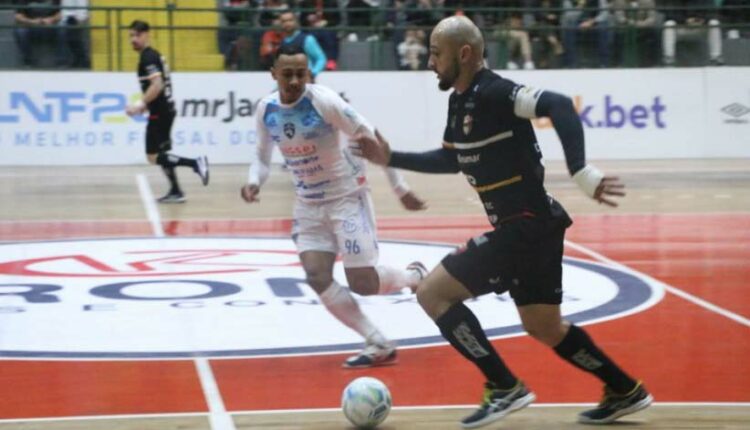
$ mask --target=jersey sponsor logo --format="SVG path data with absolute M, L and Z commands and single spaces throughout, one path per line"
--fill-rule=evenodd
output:
M 306 183 L 300 180 L 295 183 L 295 187 L 299 189 L 308 190 L 313 190 L 330 184 L 331 180 L 326 180 L 314 183 Z M 324 170 L 319 165 L 320 171 Z
M 363 339 L 330 316 L 319 298 L 306 283 L 294 243 L 290 239 L 268 238 L 145 238 L 0 244 L 0 357 L 91 358 L 156 358 L 210 356 L 259 356 L 322 353 L 359 349 Z M 564 263 L 562 312 L 569 321 L 587 323 L 620 317 L 641 311 L 655 304 L 663 296 L 662 286 L 637 273 L 568 258 Z M 432 321 L 425 316 L 414 295 L 405 293 L 385 296 L 354 297 L 386 335 L 403 347 L 446 343 Z M 523 328 L 508 293 L 497 295 L 486 295 L 466 303 L 482 322 L 490 338 L 523 335 Z M 435 267 L 453 246 L 383 241 L 380 264 L 401 268 L 416 255 L 429 267 Z M 333 270 L 336 279 L 346 279 L 339 261 Z
M 318 165 L 308 167 L 300 168 L 293 168 L 291 171 L 294 176 L 298 178 L 307 178 L 313 176 L 324 171 L 323 165 L 318 164 Z M 322 182 L 305 185 L 301 179 L 299 182 L 304 188 L 318 187 L 329 184 L 331 180 L 327 180 Z
M 315 145 L 311 144 L 304 144 L 302 145 L 285 145 L 280 147 L 282 154 L 286 157 L 302 157 L 309 156 L 316 153 L 316 149 Z
M 304 199 L 315 200 L 319 200 L 323 199 L 326 195 L 327 194 L 323 191 L 320 192 L 308 194 L 303 194 L 299 196 Z
M 305 157 L 303 158 L 290 160 L 286 161 L 287 166 L 291 167 L 310 164 L 318 161 L 319 160 L 319 156 L 312 156 L 310 157 Z
M 469 155 L 463 156 L 465 155 L 457 154 L 457 159 L 460 164 L 474 164 L 479 162 L 480 160 L 480 154 Z

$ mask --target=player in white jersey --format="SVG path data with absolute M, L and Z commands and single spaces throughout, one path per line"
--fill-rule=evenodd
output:
M 340 131 L 351 140 L 364 136 L 374 136 L 375 129 L 334 91 L 322 86 L 308 83 L 310 73 L 305 53 L 295 46 L 283 46 L 277 53 L 272 72 L 279 90 L 262 99 L 256 111 L 258 140 L 257 149 L 249 170 L 248 182 L 241 190 L 242 198 L 249 203 L 258 201 L 260 188 L 268 177 L 273 146 L 279 147 L 292 174 L 296 193 L 292 232 L 309 285 L 314 289 L 330 313 L 365 339 L 365 349 L 344 361 L 344 367 L 367 367 L 394 363 L 397 357 L 395 346 L 378 330 L 361 310 L 348 289 L 338 284 L 333 278 L 333 268 L 337 255 L 341 253 L 349 288 L 360 295 L 391 294 L 407 287 L 414 289 L 427 271 L 421 263 L 412 263 L 404 270 L 378 265 L 378 248 L 373 209 L 366 178 L 366 161 L 352 155 L 349 145 L 340 141 Z M 406 209 L 423 210 L 426 204 L 411 192 L 398 172 L 386 169 L 392 187 Z

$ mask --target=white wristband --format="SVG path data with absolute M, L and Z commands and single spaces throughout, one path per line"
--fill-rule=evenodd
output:
M 141 109 L 145 107 L 145 104 L 143 100 L 142 99 L 138 99 L 133 105 L 136 109 Z
M 574 180 L 580 189 L 587 195 L 593 199 L 597 189 L 605 175 L 598 169 L 592 165 L 587 165 L 572 176 Z
M 402 198 L 402 197 L 410 192 L 410 190 L 408 186 L 404 184 L 400 184 L 392 188 L 395 194 L 396 194 L 398 198 Z

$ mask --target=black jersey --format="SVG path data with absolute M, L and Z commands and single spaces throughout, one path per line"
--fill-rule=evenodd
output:
M 516 116 L 514 112 L 515 95 L 522 86 L 503 78 L 489 70 L 483 69 L 477 73 L 470 87 L 462 95 L 455 92 L 449 98 L 448 122 L 444 134 L 444 147 L 455 154 L 460 169 L 465 175 L 470 184 L 479 194 L 490 222 L 494 226 L 519 216 L 550 217 L 558 218 L 566 224 L 570 224 L 570 219 L 560 204 L 547 195 L 544 185 L 544 168 L 541 161 L 541 152 L 530 120 Z
M 174 103 L 172 97 L 172 88 L 169 67 L 165 60 L 158 51 L 150 47 L 147 47 L 141 51 L 138 67 L 138 76 L 142 91 L 145 93 L 150 84 L 149 78 L 160 73 L 164 84 L 162 91 L 153 101 L 148 104 L 148 108 L 151 114 L 173 114 L 175 111 Z

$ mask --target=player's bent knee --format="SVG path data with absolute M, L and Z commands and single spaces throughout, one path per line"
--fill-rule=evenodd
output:
M 350 289 L 357 294 L 365 296 L 368 295 L 375 295 L 379 293 L 380 288 L 378 275 L 374 268 L 368 268 L 371 270 L 361 269 L 347 270 L 346 274 Z
M 557 346 L 564 336 L 564 332 L 563 327 L 559 325 L 541 324 L 524 324 L 524 328 L 527 333 L 530 336 L 540 342 L 551 347 Z
M 429 284 L 421 283 L 416 292 L 416 297 L 418 302 L 427 315 L 435 320 L 449 309 L 454 303 L 446 298 L 441 296 L 435 288 L 431 288 Z
M 333 279 L 331 274 L 320 272 L 311 272 L 307 274 L 306 280 L 308 284 L 314 290 L 319 294 L 324 291 L 333 283 Z
M 147 159 L 149 163 L 153 165 L 157 163 L 157 154 L 147 154 Z

